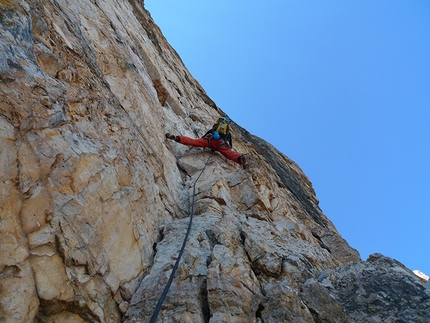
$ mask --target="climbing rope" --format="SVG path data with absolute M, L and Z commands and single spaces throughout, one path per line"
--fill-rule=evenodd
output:
M 166 297 L 175 274 L 177 270 L 188 239 L 192 224 L 194 212 L 195 187 L 197 182 L 205 169 L 211 156 L 210 154 L 204 165 L 193 185 L 193 190 L 191 206 L 190 218 L 186 234 L 179 254 L 168 281 L 158 302 L 151 318 L 150 323 L 155 323 L 160 310 L 163 303 Z

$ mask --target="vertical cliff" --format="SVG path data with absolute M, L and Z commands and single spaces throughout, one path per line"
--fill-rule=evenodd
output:
M 298 166 L 268 143 L 252 135 L 238 125 L 233 123 L 234 149 L 247 155 L 251 167 L 245 169 L 215 153 L 165 141 L 164 132 L 200 137 L 223 112 L 208 96 L 164 38 L 140 2 L 133 0 L 0 0 L 0 302 L 0 322 L 147 322 L 165 285 L 179 251 L 189 221 L 192 184 L 196 184 L 195 217 L 187 246 L 178 271 L 159 317 L 164 322 L 429 322 L 430 295 L 422 280 L 395 260 L 376 254 L 364 262 L 340 235 L 320 209 L 311 183 Z M 194 182 L 205 165 L 202 177 Z

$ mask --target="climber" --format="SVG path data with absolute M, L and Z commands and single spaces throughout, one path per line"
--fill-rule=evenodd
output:
M 245 168 L 246 168 L 248 164 L 243 154 L 241 154 L 232 150 L 232 141 L 229 127 L 231 120 L 227 117 L 220 117 L 217 121 L 213 126 L 202 138 L 196 139 L 191 138 L 184 136 L 176 136 L 168 133 L 164 134 L 167 139 L 175 140 L 175 141 L 184 145 L 196 147 L 207 147 L 214 151 L 219 151 L 222 155 L 228 159 L 240 164 Z

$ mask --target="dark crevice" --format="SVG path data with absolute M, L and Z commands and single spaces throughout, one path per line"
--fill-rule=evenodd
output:
M 284 273 L 286 258 L 282 257 L 281 257 L 281 264 L 280 275 L 278 276 L 282 276 L 283 271 Z
M 202 308 L 203 320 L 205 323 L 209 323 L 210 318 L 211 318 L 210 308 L 208 299 L 207 280 L 204 280 L 201 286 L 201 290 L 200 292 Z
M 307 306 L 307 307 L 313 318 L 315 322 L 316 323 L 325 323 L 325 321 L 322 321 L 319 317 L 319 313 L 313 308 Z
M 226 206 L 227 205 L 226 201 L 222 198 L 214 198 L 214 199 L 219 205 L 224 206 L 222 205 Z
M 183 167 L 177 162 L 176 164 L 178 169 L 179 169 L 179 171 L 185 175 L 185 177 L 187 176 L 191 178 L 191 177 Z M 183 180 L 185 179 L 184 177 Z
M 162 241 L 164 238 L 164 226 L 160 228 L 159 231 L 158 239 L 158 243 Z
M 314 236 L 317 240 L 321 248 L 327 250 L 330 254 L 332 253 L 330 249 L 326 246 L 320 238 L 314 235 Z
M 0 278 L 11 277 L 17 277 L 21 270 L 20 267 L 19 267 L 15 265 L 11 265 L 9 266 L 5 266 L 0 272 Z
M 83 319 L 88 322 L 100 322 L 100 318 L 93 314 L 91 309 L 86 305 L 82 305 L 77 301 L 69 302 L 58 300 L 48 300 L 40 299 L 40 304 L 39 311 L 36 318 L 42 322 L 48 321 L 49 317 L 54 315 L 65 311 L 73 313 L 79 315 Z
M 244 251 L 246 255 L 251 266 L 251 268 L 254 272 L 254 263 L 251 259 L 251 258 L 248 253 L 245 247 L 246 235 L 244 231 L 241 231 L 240 233 L 241 243 Z M 255 259 L 254 261 L 258 260 L 259 259 Z
M 246 235 L 244 231 L 241 231 L 240 234 L 241 242 L 243 246 L 245 245 Z
M 264 323 L 264 321 L 262 317 L 262 311 L 266 308 L 263 306 L 264 305 L 260 303 L 256 312 L 256 317 L 257 319 L 260 318 L 261 322 Z
M 209 255 L 206 259 L 206 266 L 209 267 L 212 261 L 212 257 Z
M 325 249 L 326 250 L 331 254 L 332 253 L 328 246 L 323 242 L 320 236 L 315 229 L 311 232 L 312 234 L 317 240 L 321 248 Z
M 155 257 L 158 251 L 158 245 L 164 238 L 164 227 L 161 227 L 158 232 L 157 239 L 158 240 L 154 242 L 152 247 L 153 251 L 151 259 L 151 267 L 154 262 Z
M 213 229 L 207 229 L 205 232 L 208 238 L 208 240 L 210 244 L 211 250 L 212 250 L 215 245 L 220 244 L 220 243 L 216 236 L 212 230 Z

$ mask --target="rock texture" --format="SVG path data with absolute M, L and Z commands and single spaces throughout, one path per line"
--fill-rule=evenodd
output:
M 0 0 L 0 322 L 147 322 L 168 279 L 182 243 L 190 217 L 192 186 L 196 188 L 194 222 L 181 264 L 159 316 L 158 322 L 429 322 L 430 293 L 428 284 L 395 260 L 376 254 L 363 263 L 357 251 L 351 248 L 320 209 L 311 183 L 296 164 L 267 143 L 234 124 L 233 133 L 235 149 L 247 154 L 251 166 L 245 170 L 216 153 L 182 146 L 164 139 L 165 132 L 197 137 L 202 135 L 222 112 L 189 73 L 179 57 L 166 41 L 141 2 L 133 0 Z

